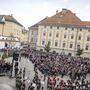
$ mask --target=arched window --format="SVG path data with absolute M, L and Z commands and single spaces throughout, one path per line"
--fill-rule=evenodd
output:
M 73 44 L 71 42 L 70 47 L 71 48 L 73 48 Z
M 87 36 L 87 41 L 90 41 L 90 36 Z
M 57 31 L 56 37 L 59 37 L 59 33 Z
M 68 35 L 64 34 L 64 38 L 68 37 L 66 36 Z
M 58 46 L 58 42 L 56 40 L 55 42 L 55 46 Z
M 66 45 L 66 43 L 62 43 L 64 44 L 61 46 L 65 47 Z
M 81 49 L 80 44 L 78 44 L 77 47 L 77 49 Z
M 89 45 L 87 44 L 85 48 L 85 50 L 89 50 Z
M 71 39 L 75 38 L 74 37 L 74 35 L 71 35 Z
M 80 34 L 78 37 L 78 40 L 81 40 L 82 36 Z

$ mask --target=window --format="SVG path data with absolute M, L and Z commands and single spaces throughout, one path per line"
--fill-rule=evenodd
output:
M 72 54 L 70 53 L 68 53 L 68 56 L 72 56 Z
M 87 31 L 90 32 L 90 29 Z
M 51 37 L 51 33 L 49 33 L 50 38 Z
M 74 28 L 71 29 L 74 30 Z
M 65 47 L 66 43 L 63 43 L 63 47 Z
M 42 41 L 42 45 L 45 45 L 45 41 Z
M 57 29 L 59 29 L 59 26 L 57 26 Z
M 44 36 L 47 34 L 44 32 L 43 35 Z
M 56 37 L 59 37 L 59 33 L 58 34 L 57 32 Z
M 74 47 L 73 46 L 73 44 L 70 44 L 70 48 Z
M 77 45 L 77 49 L 80 49 L 80 45 Z
M 88 35 L 87 40 L 88 41 L 90 41 L 90 37 Z
M 66 35 L 64 35 L 64 38 L 66 38 Z
M 64 29 L 67 30 L 67 28 Z
M 75 36 L 71 35 L 71 39 L 75 38 L 73 37 Z
M 52 26 L 50 26 L 50 29 L 52 29 Z
M 58 42 L 55 42 L 55 46 L 58 46 Z
M 49 41 L 48 42 L 51 46 L 51 41 Z
M 87 44 L 85 50 L 89 50 L 89 46 Z
M 79 35 L 78 40 L 81 40 L 81 36 L 80 37 Z
M 82 28 L 80 28 L 80 31 L 82 31 Z

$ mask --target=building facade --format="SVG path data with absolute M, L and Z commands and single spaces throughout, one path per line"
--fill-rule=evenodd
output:
M 36 24 L 39 26 L 37 27 L 38 29 L 37 28 L 38 34 L 36 35 L 37 41 L 37 42 L 34 41 L 35 44 L 36 42 L 36 47 L 37 49 L 41 49 L 41 48 L 43 49 L 48 42 L 49 41 L 50 43 L 51 51 L 58 51 L 56 52 L 66 54 L 70 54 L 74 56 L 76 55 L 77 48 L 78 49 L 83 49 L 83 53 L 82 56 L 86 57 L 90 57 L 90 22 L 81 21 L 74 13 L 69 10 L 65 9 L 61 9 L 63 10 L 60 12 L 56 12 L 56 14 L 54 16 L 50 17 L 48 17 Z M 30 33 L 34 31 L 35 30 L 29 29 Z M 32 40 L 32 36 L 32 35 L 30 36 Z M 33 41 L 31 40 L 30 40 L 31 43 Z M 34 36 L 33 38 L 35 38 Z
M 24 39 L 22 38 L 27 36 L 23 35 L 22 31 L 23 29 L 23 25 L 22 25 L 11 15 L 0 15 L 0 43 L 6 44 L 5 43 L 12 45 L 10 44 L 20 43 L 24 41 L 26 40 L 22 40 Z

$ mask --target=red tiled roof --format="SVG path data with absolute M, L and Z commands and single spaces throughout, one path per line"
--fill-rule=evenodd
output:
M 11 15 L 0 15 L 1 16 L 5 18 L 5 21 L 8 21 L 13 22 L 21 26 L 24 26 L 22 25 Z
M 86 21 L 83 21 L 83 24 L 86 26 L 90 26 L 90 22 Z
M 85 22 L 80 20 L 74 13 L 69 10 L 65 9 L 61 9 L 63 10 L 61 12 L 57 12 L 54 16 L 49 17 L 43 20 L 36 24 L 40 25 L 38 24 L 43 25 L 69 25 L 82 26 L 90 26 L 90 22 Z

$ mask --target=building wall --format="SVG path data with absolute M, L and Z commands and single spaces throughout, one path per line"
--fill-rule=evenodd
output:
M 0 35 L 2 35 L 3 25 L 4 24 L 0 24 Z
M 35 30 L 31 29 L 29 31 L 29 38 L 28 39 L 30 40 L 28 40 L 31 46 L 32 46 L 36 47 L 37 45 L 38 33 L 38 29 L 33 29 Z
M 23 27 L 13 22 L 5 21 L 5 24 L 0 24 L 0 35 L 7 36 L 11 36 L 11 35 L 15 37 L 19 37 L 17 38 L 21 41 L 20 42 L 28 41 L 27 40 L 28 35 L 27 34 L 23 34 L 22 31 Z
M 84 50 L 84 54 L 81 56 L 90 57 L 90 40 L 88 41 L 87 42 L 87 37 L 89 37 L 90 39 L 90 29 L 88 28 L 82 28 L 78 27 L 80 28 L 70 27 L 64 27 L 58 26 L 60 27 L 54 26 L 39 26 L 38 31 L 38 38 L 37 43 L 38 49 L 45 47 L 45 46 L 49 40 L 51 43 L 51 47 L 52 51 L 54 50 L 60 53 L 63 52 L 63 53 L 65 52 L 66 54 L 71 53 L 73 55 L 75 55 L 78 47 L 79 47 L 80 44 L 80 49 L 83 49 Z M 88 50 L 86 50 L 86 45 L 88 45 Z M 56 42 L 56 47 L 55 45 Z M 51 32 L 51 36 L 50 34 Z
M 22 27 L 17 24 L 13 22 L 10 22 L 6 21 L 4 25 L 3 34 L 5 36 L 10 36 L 10 34 L 12 34 L 16 37 L 20 37 L 20 36 L 22 33 Z

